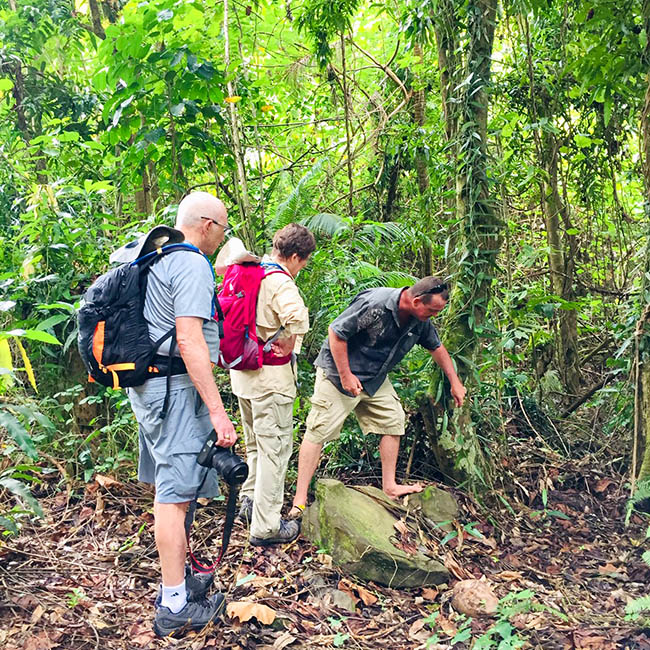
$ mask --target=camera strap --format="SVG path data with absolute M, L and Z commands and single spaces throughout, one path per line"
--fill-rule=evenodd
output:
M 236 484 L 229 486 L 229 491 L 226 509 L 226 516 L 223 530 L 221 550 L 216 561 L 209 565 L 204 564 L 196 558 L 191 549 L 190 540 L 190 530 L 193 523 L 197 505 L 198 496 L 207 476 L 209 469 L 207 469 L 194 497 L 188 508 L 185 519 L 185 530 L 189 555 L 192 568 L 198 572 L 203 573 L 212 573 L 216 567 L 220 564 L 228 546 L 236 514 L 238 494 L 240 486 Z

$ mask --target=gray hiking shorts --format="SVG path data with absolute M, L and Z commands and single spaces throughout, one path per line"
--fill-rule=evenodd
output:
M 181 503 L 193 500 L 205 475 L 205 480 L 198 497 L 213 497 L 219 494 L 217 471 L 199 465 L 196 457 L 202 448 L 212 428 L 207 407 L 203 403 L 188 375 L 172 376 L 168 413 L 164 420 L 159 419 L 166 392 L 166 378 L 155 378 L 148 380 L 143 386 L 127 389 L 134 413 L 139 425 L 139 456 L 138 479 L 155 485 L 156 501 L 160 503 Z

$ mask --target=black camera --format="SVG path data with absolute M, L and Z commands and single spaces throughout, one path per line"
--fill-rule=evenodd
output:
M 219 474 L 226 483 L 230 486 L 238 486 L 242 484 L 248 476 L 249 470 L 246 462 L 228 448 L 220 447 L 215 445 L 217 438 L 214 428 L 210 433 L 208 439 L 199 453 L 196 461 L 203 466 L 216 469 Z

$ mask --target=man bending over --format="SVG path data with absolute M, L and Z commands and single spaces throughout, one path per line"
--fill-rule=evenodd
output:
M 382 435 L 379 447 L 382 466 L 382 490 L 392 499 L 423 490 L 420 484 L 409 485 L 397 484 L 395 475 L 400 439 L 405 429 L 405 415 L 397 395 L 387 375 L 416 343 L 426 348 L 450 381 L 452 395 L 457 406 L 462 406 L 466 390 L 456 373 L 451 359 L 430 319 L 441 312 L 448 300 L 448 285 L 437 278 L 429 276 L 420 280 L 413 286 L 405 289 L 381 288 L 369 289 L 358 294 L 347 308 L 330 325 L 328 335 L 315 362 L 317 371 L 311 410 L 307 419 L 307 430 L 300 448 L 296 494 L 290 516 L 299 518 L 305 506 L 309 484 L 318 465 L 323 444 L 338 438 L 346 417 L 354 411 L 364 434 L 375 433 Z

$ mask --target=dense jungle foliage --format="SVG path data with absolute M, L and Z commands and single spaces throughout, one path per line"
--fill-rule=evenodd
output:
M 391 0 L 382 4 L 352 0 L 255 1 L 217 0 L 0 0 L 0 425 L 2 433 L 0 484 L 7 496 L 0 524 L 11 532 L 39 505 L 32 494 L 54 468 L 68 480 L 89 479 L 97 472 L 133 476 L 137 447 L 134 419 L 123 393 L 88 385 L 76 349 L 75 313 L 84 290 L 108 265 L 109 252 L 157 223 L 173 224 L 175 206 L 186 191 L 199 188 L 215 192 L 227 203 L 236 234 L 258 252 L 266 250 L 275 229 L 296 220 L 316 233 L 319 248 L 298 280 L 313 320 L 300 363 L 301 394 L 296 403 L 296 439 L 301 435 L 313 378 L 312 363 L 332 318 L 364 287 L 408 285 L 427 273 L 451 279 L 452 300 L 437 325 L 469 390 L 466 408 L 449 409 L 443 383 L 426 354 L 411 353 L 393 378 L 410 414 L 409 432 L 401 453 L 401 472 L 462 483 L 481 493 L 509 481 L 498 469 L 515 436 L 530 436 L 567 458 L 602 457 L 635 480 L 650 475 L 650 454 L 642 464 L 650 418 L 650 365 L 648 361 L 650 164 L 650 4 L 645 0 L 503 0 Z M 351 424 L 327 456 L 331 471 L 363 472 L 376 465 L 377 448 Z M 228 402 L 227 376 L 220 379 Z

